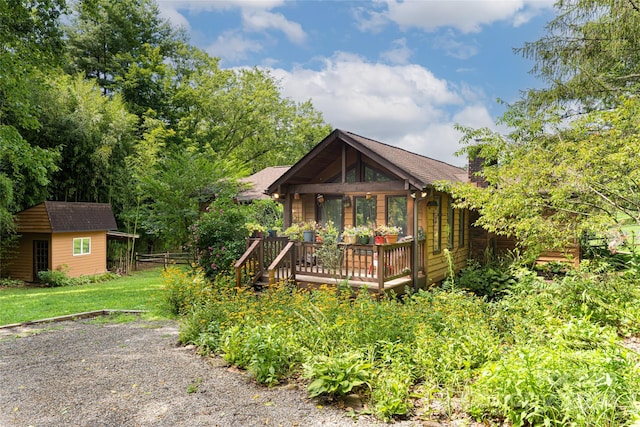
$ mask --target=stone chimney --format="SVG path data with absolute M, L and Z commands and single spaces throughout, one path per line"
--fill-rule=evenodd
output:
M 482 171 L 485 163 L 485 158 L 478 156 L 472 157 L 474 158 L 469 158 L 468 167 L 468 178 L 469 182 L 474 183 L 477 187 L 484 188 L 488 188 L 488 183 L 482 176 L 478 176 L 477 173 Z

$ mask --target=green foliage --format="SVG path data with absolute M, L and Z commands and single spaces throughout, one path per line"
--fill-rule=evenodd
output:
M 66 271 L 62 270 L 49 270 L 47 271 L 41 271 L 37 273 L 38 278 L 41 282 L 43 286 L 48 287 L 75 286 L 102 282 L 112 280 L 119 277 L 117 274 L 109 272 L 96 275 L 90 275 L 75 277 L 69 277 Z
M 304 367 L 304 377 L 313 381 L 307 386 L 311 397 L 315 397 L 323 394 L 331 396 L 342 396 L 348 394 L 355 388 L 363 386 L 367 386 L 373 375 L 373 367 L 370 361 L 363 354 L 356 352 L 348 352 L 334 356 L 318 355 L 311 359 Z
M 454 188 L 460 206 L 477 209 L 481 215 L 476 224 L 496 233 L 515 237 L 521 245 L 533 253 L 554 249 L 562 250 L 584 233 L 606 232 L 622 217 L 640 219 L 640 200 L 637 184 L 640 179 L 640 168 L 635 160 L 640 156 L 640 146 L 637 142 L 640 131 L 640 99 L 621 99 L 618 108 L 588 114 L 562 126 L 549 120 L 528 116 L 529 111 L 510 111 L 503 120 L 515 130 L 507 135 L 498 134 L 487 129 L 476 130 L 466 129 L 463 141 L 468 144 L 464 151 L 472 157 L 478 156 L 486 161 L 483 175 L 489 184 L 486 189 L 463 184 Z
M 246 239 L 248 232 L 245 226 L 247 219 L 247 208 L 234 202 L 232 198 L 221 194 L 209 207 L 207 212 L 203 214 L 199 221 L 192 226 L 193 238 L 193 245 L 196 255 L 197 261 L 204 271 L 206 276 L 212 278 L 222 272 L 227 272 L 231 270 L 233 265 L 246 249 Z
M 515 346 L 498 361 L 488 364 L 478 379 L 472 386 L 470 411 L 479 418 L 498 416 L 508 419 L 514 426 L 533 425 L 563 426 L 568 424 L 581 426 L 604 425 L 623 425 L 631 418 L 638 395 L 638 374 L 637 361 L 627 352 L 622 350 L 607 335 L 595 335 L 603 344 L 593 344 L 585 349 L 574 347 L 572 340 L 568 340 L 565 335 L 568 331 L 562 331 L 547 345 L 536 346 L 526 343 Z M 569 323 L 564 329 L 584 328 L 587 324 L 579 325 Z
M 516 279 L 510 270 L 509 266 L 499 262 L 492 262 L 483 266 L 477 261 L 473 260 L 469 260 L 467 264 L 453 280 L 448 279 L 448 286 L 455 286 L 460 289 L 474 293 L 475 295 L 487 297 L 488 299 L 493 300 L 501 297 L 510 287 L 516 283 Z
M 633 402 L 638 400 L 640 358 L 622 346 L 618 333 L 637 333 L 639 298 L 636 281 L 620 275 L 596 275 L 591 272 L 571 272 L 559 281 L 544 281 L 533 272 L 512 266 L 510 270 L 516 281 L 500 298 L 491 302 L 455 288 L 423 291 L 399 299 L 389 298 L 373 299 L 368 292 L 349 293 L 326 289 L 303 291 L 281 284 L 266 288 L 258 295 L 251 289 L 239 288 L 227 277 L 218 274 L 214 284 L 206 285 L 202 276 L 188 276 L 171 271 L 167 279 L 193 289 L 182 293 L 184 317 L 181 326 L 181 341 L 199 344 L 202 352 L 219 353 L 230 363 L 248 370 L 261 382 L 271 385 L 302 373 L 308 383 L 310 395 L 339 396 L 357 391 L 371 413 L 386 420 L 409 415 L 420 408 L 429 408 L 434 417 L 446 417 L 452 401 L 465 403 L 458 409 L 480 419 L 537 425 L 537 423 L 620 426 L 639 412 Z

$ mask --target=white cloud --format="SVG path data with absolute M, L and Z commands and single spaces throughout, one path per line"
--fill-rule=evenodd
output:
M 262 48 L 260 44 L 254 40 L 248 39 L 241 34 L 240 33 L 231 31 L 224 33 L 217 37 L 215 42 L 206 47 L 206 52 L 215 57 L 219 57 L 229 61 L 238 61 L 247 59 L 250 53 L 260 52 Z
M 444 27 L 454 28 L 464 33 L 479 32 L 482 27 L 497 21 L 505 21 L 510 22 L 515 26 L 521 25 L 529 20 L 542 10 L 553 6 L 553 2 L 549 0 L 440 0 L 418 1 L 383 0 L 376 3 L 368 10 L 360 6 L 355 12 L 359 28 L 364 31 L 379 31 L 385 23 L 392 22 L 404 29 L 417 28 L 427 31 L 432 31 Z
M 451 29 L 445 31 L 440 35 L 435 38 L 434 47 L 444 51 L 447 55 L 457 59 L 467 59 L 475 56 L 478 52 L 478 48 L 475 42 L 469 43 L 463 43 L 455 39 L 457 37 Z
M 281 31 L 292 43 L 303 44 L 307 36 L 300 24 L 289 20 L 282 14 L 270 12 L 275 8 L 285 4 L 285 0 L 192 0 L 188 1 L 172 0 L 157 0 L 161 16 L 176 26 L 190 29 L 188 16 L 204 12 L 239 10 L 243 29 L 252 32 Z
M 248 31 L 259 32 L 263 32 L 271 29 L 275 29 L 283 32 L 287 37 L 291 41 L 298 44 L 302 44 L 306 39 L 306 34 L 303 30 L 300 24 L 288 20 L 281 14 L 277 14 L 261 10 L 243 10 L 243 25 Z
M 405 38 L 399 39 L 393 41 L 394 48 L 381 53 L 381 58 L 389 62 L 397 64 L 405 64 L 409 62 L 409 60 L 413 53 L 411 49 L 407 47 L 407 42 Z
M 460 135 L 454 128 L 456 122 L 472 126 L 492 126 L 489 111 L 478 102 L 483 96 L 467 87 L 458 88 L 435 76 L 427 69 L 418 65 L 391 65 L 369 62 L 355 54 L 339 53 L 330 58 L 323 58 L 322 66 L 317 70 L 299 67 L 292 70 L 275 69 L 271 72 L 281 83 L 283 95 L 297 101 L 311 100 L 315 108 L 323 113 L 326 121 L 336 128 L 340 128 L 434 158 L 462 166 L 466 160 L 457 158 L 452 154 L 459 149 L 458 142 Z

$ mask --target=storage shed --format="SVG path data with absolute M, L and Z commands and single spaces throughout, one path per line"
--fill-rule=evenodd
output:
M 99 274 L 107 272 L 107 232 L 118 228 L 110 205 L 105 203 L 65 202 L 47 201 L 19 212 L 16 216 L 20 238 L 15 256 L 10 260 L 9 271 L 11 277 L 29 282 L 36 282 L 38 271 L 55 270 L 65 271 L 70 277 Z

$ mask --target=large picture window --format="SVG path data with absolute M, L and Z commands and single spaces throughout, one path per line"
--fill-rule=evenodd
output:
M 371 196 L 370 198 L 362 197 L 354 197 L 354 202 L 355 206 L 354 211 L 354 225 L 359 226 L 366 225 L 364 226 L 375 227 L 376 225 L 376 196 Z
M 73 256 L 91 254 L 91 237 L 84 237 L 82 238 L 73 238 Z
M 407 196 L 388 196 L 386 199 L 386 221 L 387 225 L 397 226 L 401 228 L 400 236 L 404 236 L 408 233 L 407 224 Z

